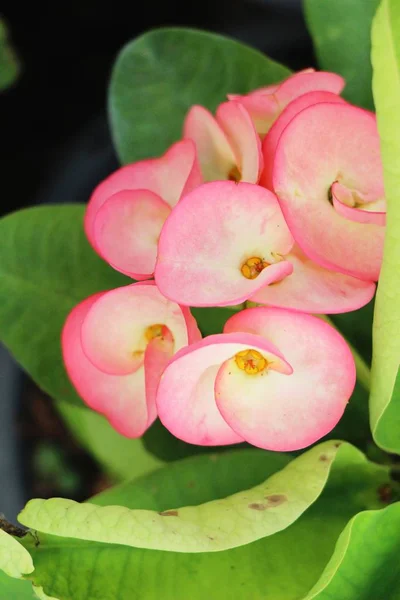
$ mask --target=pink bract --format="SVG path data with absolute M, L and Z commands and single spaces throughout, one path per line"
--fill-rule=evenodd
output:
M 260 141 L 247 110 L 240 103 L 232 102 L 226 102 L 219 106 L 216 113 L 216 118 L 205 108 L 195 105 L 189 111 L 184 122 L 184 138 L 192 140 L 195 144 L 203 178 L 206 182 L 222 180 L 242 181 L 253 183 L 258 182 L 263 166 Z
M 263 448 L 276 451 L 294 451 L 310 445 L 331 431 L 341 417 L 355 385 L 355 365 L 348 346 L 337 331 L 318 318 L 281 309 L 269 308 L 253 308 L 241 312 L 228 319 L 223 334 L 211 336 L 177 353 L 166 367 L 157 392 L 157 406 L 160 419 L 173 434 L 190 443 L 205 445 L 221 445 L 244 441 Z
M 269 306 L 285 308 L 302 312 L 308 312 L 316 314 L 331 314 L 342 313 L 356 310 L 367 304 L 373 298 L 376 286 L 372 281 L 364 281 L 343 273 L 332 271 L 320 266 L 305 255 L 299 247 L 295 244 L 285 259 L 293 265 L 293 273 L 280 281 L 264 287 L 257 291 L 250 299 L 251 301 Z
M 164 367 L 177 349 L 202 338 L 195 321 L 187 308 L 181 308 L 162 297 L 153 282 L 143 282 L 95 295 L 85 300 L 75 307 L 68 317 L 62 333 L 62 346 L 64 362 L 70 378 L 82 399 L 93 409 L 105 415 L 116 430 L 128 437 L 139 437 L 149 427 L 156 417 L 155 394 Z
M 237 304 L 250 298 L 256 302 L 285 307 L 301 311 L 320 313 L 332 312 L 344 312 L 358 308 L 368 303 L 374 294 L 375 286 L 372 282 L 364 282 L 350 276 L 331 272 L 313 263 L 294 245 L 294 241 L 285 222 L 275 195 L 259 186 L 245 183 L 215 182 L 202 185 L 182 199 L 169 216 L 161 233 L 155 276 L 158 287 L 165 296 L 182 305 L 197 306 L 220 306 Z M 252 274 L 247 263 L 256 259 L 260 261 Z M 253 277 L 245 277 L 248 270 Z
M 368 223 L 385 226 L 386 224 L 386 203 L 385 198 L 380 198 L 375 201 L 370 201 L 365 195 L 363 198 L 361 193 L 356 193 L 363 202 L 363 208 L 357 208 L 353 191 L 336 181 L 331 188 L 332 203 L 337 212 L 347 219 L 357 222 L 364 223 Z
M 379 276 L 382 259 L 385 228 L 377 223 L 363 223 L 348 219 L 334 207 L 332 193 L 334 184 L 339 182 L 353 200 L 358 209 L 368 210 L 368 205 L 379 205 L 384 197 L 383 179 L 379 139 L 374 114 L 347 104 L 319 103 L 308 107 L 293 118 L 282 133 L 276 150 L 273 174 L 273 186 L 292 234 L 305 254 L 324 267 L 346 273 L 365 280 L 376 281 Z
M 276 196 L 259 186 L 245 183 L 215 182 L 202 185 L 183 198 L 170 215 L 164 225 L 159 241 L 155 278 L 160 291 L 167 297 L 184 305 L 199 306 L 228 305 L 242 302 L 264 285 L 280 279 L 292 271 L 292 266 L 282 258 L 292 247 L 293 239 L 285 223 Z M 252 279 L 244 277 L 242 270 L 247 260 L 256 257 L 269 264 Z
M 137 279 L 148 279 L 153 273 L 157 248 L 157 240 L 163 224 L 172 207 L 177 203 L 181 196 L 201 183 L 201 177 L 196 157 L 195 145 L 189 140 L 184 140 L 175 144 L 160 158 L 145 160 L 122 167 L 101 183 L 93 192 L 86 211 L 84 224 L 87 237 L 96 251 L 117 270 Z
M 322 102 L 345 103 L 345 100 L 336 94 L 324 91 L 314 91 L 302 95 L 290 102 L 275 121 L 265 137 L 263 141 L 262 148 L 264 160 L 264 169 L 259 183 L 268 189 L 273 190 L 273 166 L 276 149 L 281 135 L 286 127 L 297 114 L 309 106 Z
M 257 131 L 262 138 L 269 130 L 275 120 L 290 102 L 302 95 L 309 92 L 320 91 L 325 91 L 340 94 L 345 84 L 344 79 L 340 76 L 334 73 L 326 72 L 317 72 L 312 69 L 308 69 L 294 74 L 282 82 L 273 86 L 258 89 L 248 94 L 243 96 L 232 94 L 228 96 L 231 100 L 242 103 L 249 113 Z

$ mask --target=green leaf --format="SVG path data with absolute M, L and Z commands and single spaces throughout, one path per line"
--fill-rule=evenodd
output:
M 23 575 L 31 573 L 34 569 L 32 559 L 28 551 L 13 537 L 1 529 L 0 530 L 0 570 L 1 570 L 11 577 L 17 578 L 21 578 Z
M 203 336 L 211 335 L 217 333 L 222 333 L 226 321 L 232 316 L 235 311 L 235 307 L 228 307 L 220 308 L 217 307 L 213 308 L 192 308 L 191 311 L 197 322 Z M 242 304 L 239 309 L 243 308 Z
M 370 57 L 371 48 L 370 33 L 372 20 L 379 0 L 305 0 L 305 16 L 313 41 L 320 67 L 323 69 L 341 74 L 346 79 L 346 86 L 343 95 L 347 100 L 368 109 L 373 109 L 373 101 L 371 87 L 372 71 Z
M 233 447 L 222 446 L 200 446 L 186 443 L 172 435 L 163 425 L 158 418 L 149 429 L 144 434 L 141 439 L 145 449 L 159 460 L 160 465 L 166 462 L 170 462 L 199 454 L 205 454 L 221 452 L 225 452 Z M 239 444 L 233 446 L 234 450 L 250 446 L 245 443 Z
M 11 86 L 17 78 L 19 74 L 20 68 L 19 62 L 8 40 L 8 33 L 6 25 L 2 19 L 0 19 L 0 91 L 1 91 Z
M 129 439 L 117 433 L 109 424 L 103 416 L 91 410 L 65 402 L 57 402 L 56 406 L 67 425 L 82 445 L 109 473 L 118 479 L 125 480 L 141 476 L 164 464 L 163 460 L 157 457 L 151 452 L 147 450 L 143 439 Z
M 0 598 L 7 600 L 35 600 L 36 597 L 33 591 L 31 582 L 13 578 L 0 571 Z
M 44 390 L 52 396 L 78 405 L 82 405 L 67 377 L 62 362 L 60 346 L 60 334 L 67 314 L 77 303 L 96 292 L 126 284 L 128 280 L 106 265 L 93 251 L 86 240 L 82 226 L 84 210 L 84 205 L 66 205 L 62 206 L 45 206 L 27 209 L 11 214 L 0 220 L 0 337 L 23 367 Z
M 290 464 L 260 485 L 222 500 L 213 501 L 194 507 L 170 508 L 164 513 L 132 510 L 117 506 L 98 507 L 90 503 L 80 504 L 71 500 L 55 498 L 47 500 L 36 499 L 30 501 L 19 515 L 19 520 L 28 527 L 46 533 L 62 536 L 108 543 L 114 543 L 143 548 L 183 552 L 211 552 L 225 550 L 246 544 L 285 529 L 297 519 L 318 497 L 326 484 L 332 462 L 337 454 L 340 443 L 329 441 L 315 447 L 293 460 Z
M 174 28 L 149 31 L 124 47 L 119 56 L 112 74 L 109 98 L 109 108 L 114 142 L 122 162 L 126 163 L 162 154 L 170 145 L 181 137 L 184 117 L 191 104 L 200 104 L 214 111 L 218 104 L 226 99 L 226 93 L 246 93 L 255 88 L 277 82 L 290 74 L 288 69 L 267 58 L 257 51 L 233 40 L 217 35 L 195 30 Z
M 329 317 L 334 324 L 342 333 L 345 337 L 356 349 L 367 363 L 370 364 L 372 357 L 372 328 L 374 308 L 375 303 L 372 301 L 365 306 L 358 310 L 346 313 L 331 315 Z
M 368 413 L 368 392 L 361 383 L 357 380 L 355 388 L 343 416 L 333 430 L 323 439 L 345 439 L 364 451 L 366 451 L 372 439 L 369 422 Z
M 39 598 L 39 600 L 59 600 L 59 599 L 53 596 L 49 596 L 44 592 L 42 587 L 39 587 L 33 586 L 34 594 L 35 594 L 35 598 Z
M 400 600 L 400 568 L 399 564 L 400 544 L 400 537 L 397 533 L 400 529 L 400 502 L 379 511 L 365 511 L 355 516 L 348 524 L 339 538 L 333 555 L 316 586 L 309 593 L 304 600 L 330 600 L 334 599 L 347 600 Z
M 70 383 L 63 366 L 60 344 L 61 329 L 68 313 L 77 303 L 93 293 L 126 284 L 131 281 L 110 268 L 93 251 L 86 240 L 82 226 L 84 210 L 84 205 L 65 205 L 61 206 L 46 206 L 23 210 L 7 216 L 0 221 L 0 338 L 8 347 L 15 357 L 41 388 L 56 400 L 56 406 L 80 442 L 114 475 L 130 478 L 148 471 L 161 463 L 145 451 L 140 440 L 130 440 L 116 433 L 104 418 L 85 407 Z
M 0 528 L 0 598 L 6 600 L 33 600 L 35 596 L 32 587 L 31 583 L 21 580 L 26 575 L 32 573 L 34 567 L 31 555 L 26 548 L 13 537 Z M 31 538 L 30 533 L 24 537 Z
M 247 598 L 254 600 L 300 600 L 315 584 L 332 555 L 336 541 L 349 519 L 360 510 L 381 506 L 376 491 L 388 481 L 387 469 L 370 463 L 353 447 L 343 443 L 332 466 L 327 485 L 315 503 L 287 529 L 247 545 L 222 552 L 190 554 L 139 549 L 115 544 L 107 544 L 60 537 L 40 533 L 40 546 L 29 545 L 36 569 L 30 577 L 48 593 L 62 600 L 108 600 L 112 599 L 153 600 L 161 596 L 165 600 L 203 600 L 207 597 L 220 600 Z M 184 504 L 193 506 L 227 496 L 258 484 L 284 467 L 290 459 L 289 455 L 248 449 L 215 456 L 194 457 L 172 464 L 152 474 L 130 483 L 120 485 L 93 498 L 90 502 L 102 505 L 120 504 L 132 509 L 150 509 L 163 512 L 170 507 Z M 262 520 L 263 511 L 256 511 Z M 325 445 L 320 445 L 321 456 Z
M 393 394 L 400 361 L 400 305 L 398 301 L 400 286 L 400 151 L 400 5 L 397 0 L 383 0 L 375 18 L 372 37 L 372 58 L 374 70 L 373 87 L 381 145 L 384 174 L 385 191 L 387 202 L 387 221 L 383 262 L 376 299 L 373 332 L 373 356 L 370 407 L 371 426 L 376 443 L 387 451 L 400 453 L 400 394 Z

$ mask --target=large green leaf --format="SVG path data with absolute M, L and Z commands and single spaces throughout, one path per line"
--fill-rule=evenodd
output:
M 31 582 L 12 578 L 4 573 L 5 572 L 0 571 L 0 598 L 6 600 L 35 600 L 36 597 L 33 591 Z
M 45 500 L 37 499 L 29 501 L 18 518 L 25 526 L 42 532 L 56 535 L 100 542 L 117 543 L 135 547 L 182 552 L 211 552 L 229 549 L 252 542 L 287 528 L 317 499 L 325 486 L 331 466 L 341 444 L 330 441 L 315 447 L 298 457 L 283 469 L 258 486 L 223 499 L 209 502 L 194 507 L 170 508 L 164 513 L 141 510 L 130 510 L 120 506 L 99 507 L 90 503 L 80 504 L 71 500 L 56 498 Z
M 125 284 L 128 280 L 109 267 L 93 252 L 85 238 L 82 225 L 84 205 L 65 205 L 30 208 L 9 215 L 0 220 L 0 336 L 23 367 L 44 390 L 52 396 L 78 405 L 82 405 L 67 377 L 61 360 L 60 339 L 61 329 L 68 313 L 76 304 L 93 293 Z
M 14 51 L 9 42 L 8 37 L 8 31 L 6 25 L 2 19 L 0 19 L 0 91 L 5 89 L 12 85 L 18 76 L 19 75 L 20 67 L 19 62 Z
M 34 569 L 32 558 L 29 552 L 19 542 L 0 528 L 0 598 L 6 600 L 33 600 L 35 597 L 31 583 L 21 579 L 25 575 L 30 574 Z
M 381 507 L 377 492 L 388 480 L 387 469 L 365 461 L 362 453 L 343 443 L 332 466 L 327 484 L 320 497 L 296 522 L 281 532 L 244 546 L 222 552 L 193 554 L 138 549 L 117 544 L 107 544 L 41 534 L 39 547 L 30 543 L 29 549 L 33 556 L 35 571 L 30 578 L 38 585 L 42 585 L 47 593 L 63 600 L 152 600 L 161 597 L 165 600 L 239 600 L 243 598 L 254 600 L 300 600 L 313 587 L 332 555 L 336 541 L 348 521 L 360 510 Z M 291 457 L 286 455 L 250 449 L 213 456 L 194 457 L 171 465 L 132 483 L 121 485 L 94 498 L 90 502 L 102 505 L 119 504 L 131 509 L 151 509 L 157 511 L 184 504 L 193 506 L 227 496 L 258 484 L 284 467 Z M 324 464 L 326 455 L 323 444 L 319 450 Z M 253 510 L 262 519 L 266 511 Z M 301 485 L 308 486 L 305 479 Z M 165 517 L 173 521 L 175 517 Z
M 316 586 L 309 593 L 304 600 L 400 600 L 400 537 L 398 533 L 400 529 L 400 502 L 379 511 L 365 511 L 355 516 L 348 524 L 339 538 L 333 555 Z
M 56 405 L 74 433 L 85 447 L 115 475 L 131 478 L 155 467 L 160 463 L 145 451 L 140 440 L 128 440 L 114 431 L 104 418 L 85 407 L 70 383 L 63 367 L 60 345 L 60 333 L 67 314 L 77 303 L 95 292 L 125 284 L 130 281 L 106 265 L 91 249 L 84 235 L 82 224 L 84 205 L 65 205 L 40 207 L 19 211 L 0 220 L 0 338 L 41 388 L 57 400 Z
M 17 578 L 21 578 L 23 575 L 31 573 L 34 569 L 32 559 L 29 553 L 16 539 L 1 529 L 0 530 L 0 570 L 1 570 L 11 577 Z
M 120 159 L 125 163 L 162 154 L 170 145 L 181 137 L 184 117 L 189 107 L 194 104 L 201 104 L 213 111 L 219 103 L 225 100 L 227 93 L 245 93 L 255 88 L 277 82 L 289 75 L 289 70 L 264 56 L 257 51 L 233 40 L 217 35 L 200 31 L 174 28 L 151 31 L 131 42 L 121 51 L 114 68 L 110 85 L 109 107 L 113 137 Z
M 372 40 L 373 44 L 372 55 L 374 71 L 373 84 L 384 171 L 384 180 L 387 203 L 387 222 L 383 264 L 377 292 L 373 331 L 373 357 L 370 405 L 371 425 L 376 443 L 388 451 L 400 453 L 400 394 L 393 394 L 400 361 L 400 306 L 399 302 L 400 282 L 400 93 L 400 5 L 398 0 L 383 0 L 378 11 L 374 22 Z
M 39 598 L 39 600 L 59 600 L 59 599 L 53 596 L 50 596 L 48 595 L 44 592 L 42 587 L 33 586 L 33 589 L 35 594 L 35 598 Z
M 152 451 L 147 450 L 143 439 L 128 439 L 118 434 L 109 424 L 103 416 L 87 408 L 64 402 L 57 402 L 56 405 L 62 417 L 81 444 L 112 475 L 118 479 L 126 480 L 143 475 L 160 466 L 165 462 L 161 458 L 157 458 Z M 167 457 L 169 461 L 177 455 L 170 453 Z M 181 452 L 185 457 L 186 444 Z
M 370 58 L 371 45 L 370 34 L 372 20 L 379 0 L 305 0 L 305 14 L 309 29 L 312 36 L 316 52 L 321 68 L 341 74 L 346 80 L 346 87 L 343 94 L 345 98 L 354 103 L 369 109 L 373 109 L 373 101 L 371 87 L 372 72 Z

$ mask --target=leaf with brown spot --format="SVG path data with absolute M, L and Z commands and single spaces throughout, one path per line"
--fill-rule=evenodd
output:
M 287 501 L 288 499 L 286 495 L 282 494 L 273 494 L 275 495 L 265 496 L 266 500 L 268 500 L 269 504 L 274 506 L 278 506 Z
M 158 514 L 161 516 L 172 516 L 177 517 L 178 515 L 178 511 L 176 510 L 166 510 L 168 511 L 159 512 Z
M 318 579 L 333 553 L 340 533 L 354 514 L 366 508 L 380 508 L 376 492 L 379 486 L 388 481 L 388 468 L 371 463 L 356 449 L 344 444 L 331 465 L 318 462 L 322 447 L 316 451 L 313 464 L 326 472 L 328 466 L 331 472 L 321 496 L 294 522 L 286 529 L 249 544 L 222 552 L 209 551 L 197 553 L 163 552 L 107 543 L 101 543 L 41 534 L 41 546 L 37 549 L 31 544 L 30 551 L 35 562 L 34 582 L 45 587 L 46 594 L 65 600 L 97 600 L 101 598 L 162 600 L 303 600 Z M 271 481 L 273 474 L 280 472 L 291 456 L 252 449 L 226 451 L 217 463 L 212 463 L 207 456 L 200 456 L 174 463 L 150 475 L 102 493 L 90 502 L 105 505 L 123 505 L 128 508 L 146 512 L 150 509 L 159 512 L 168 511 L 171 507 L 185 505 L 195 512 L 198 505 L 213 501 L 220 502 L 226 511 L 224 499 L 238 492 L 244 500 L 246 524 L 253 518 L 253 527 L 267 516 L 276 521 L 282 508 L 290 508 L 292 495 L 287 494 L 287 503 L 275 508 L 274 503 L 282 494 L 283 488 L 271 489 L 253 498 L 249 492 L 264 479 Z M 207 531 L 209 547 L 219 548 L 222 528 L 215 534 Z M 168 519 L 159 517 L 162 527 L 170 525 L 177 532 L 179 517 Z M 249 503 L 262 503 L 268 506 L 266 511 L 249 510 Z M 194 478 L 198 484 L 193 489 L 187 483 Z M 218 518 L 215 526 L 225 527 L 223 519 Z M 261 499 L 266 496 L 273 496 L 273 504 Z M 374 598 L 366 596 L 366 600 L 382 600 L 377 594 Z M 340 600 L 338 594 L 330 599 Z M 88 579 L 94 583 L 88 588 Z M 385 595 L 385 600 L 395 599 Z
M 252 503 L 248 505 L 248 508 L 255 510 L 263 511 L 268 507 L 264 504 L 258 503 Z
M 176 517 L 172 521 L 153 511 L 147 510 L 130 510 L 120 506 L 109 506 L 99 507 L 89 502 L 83 504 L 60 498 L 31 500 L 19 516 L 19 520 L 25 525 L 41 532 L 72 538 L 144 548 L 180 552 L 212 552 L 225 550 L 253 542 L 264 537 L 273 535 L 287 528 L 301 516 L 317 499 L 326 485 L 332 464 L 337 457 L 349 454 L 354 461 L 364 463 L 365 459 L 359 451 L 347 444 L 337 449 L 334 441 L 327 441 L 308 450 L 293 460 L 283 469 L 259 485 L 226 498 L 193 506 L 166 509 L 168 514 Z M 271 510 L 265 510 L 262 515 L 255 515 L 255 511 L 249 511 L 249 505 L 258 504 L 262 497 L 267 497 Z M 322 451 L 330 460 L 325 463 L 318 461 Z M 222 454 L 214 464 L 214 469 L 222 459 Z M 216 539 L 210 544 L 210 536 Z M 110 528 L 109 523 L 115 524 Z

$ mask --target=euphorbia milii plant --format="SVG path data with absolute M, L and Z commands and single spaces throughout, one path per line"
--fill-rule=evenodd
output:
M 85 232 L 96 251 L 116 269 L 136 279 L 155 279 L 87 299 L 69 315 L 63 336 L 64 358 L 69 375 L 88 405 L 105 414 L 120 432 L 131 437 L 141 436 L 158 415 L 171 432 L 191 443 L 223 445 L 245 440 L 259 447 L 277 450 L 292 450 L 306 447 L 330 431 L 340 419 L 354 387 L 354 364 L 342 338 L 330 326 L 310 316 L 279 310 L 288 309 L 301 313 L 337 313 L 356 310 L 372 299 L 381 263 L 384 229 L 384 198 L 378 136 L 373 114 L 350 105 L 338 96 L 344 84 L 341 76 L 307 70 L 289 78 L 280 85 L 232 98 L 218 107 L 215 118 L 202 106 L 193 106 L 185 117 L 183 140 L 173 145 L 163 157 L 131 164 L 111 175 L 94 191 L 85 215 Z M 241 313 L 227 322 L 225 333 L 201 340 L 189 307 L 243 306 L 248 301 L 273 308 Z M 115 398 L 109 402 L 110 388 Z
M 205 600 L 399 600 L 398 572 L 400 509 L 396 453 L 400 455 L 399 400 L 400 312 L 396 300 L 399 289 L 399 235 L 400 127 L 399 123 L 400 7 L 396 0 L 383 0 L 373 46 L 375 97 L 371 97 L 368 17 L 373 3 L 305 0 L 309 23 L 320 23 L 315 42 L 322 70 L 310 68 L 295 73 L 232 40 L 193 30 L 156 30 L 123 48 L 112 74 L 109 108 L 112 136 L 122 165 L 96 186 L 86 206 L 40 207 L 0 222 L 0 292 L 0 327 L 7 345 L 56 403 L 74 436 L 104 468 L 101 486 L 118 478 L 124 483 L 81 504 L 64 498 L 32 500 L 18 517 L 34 534 L 13 538 L 0 528 L 0 570 L 33 581 L 41 599 L 84 600 Z M 0 573 L 0 599 L 29 597 L 3 588 Z M 373 300 L 376 290 L 373 348 L 371 342 Z M 347 11 L 358 16 L 348 22 Z

